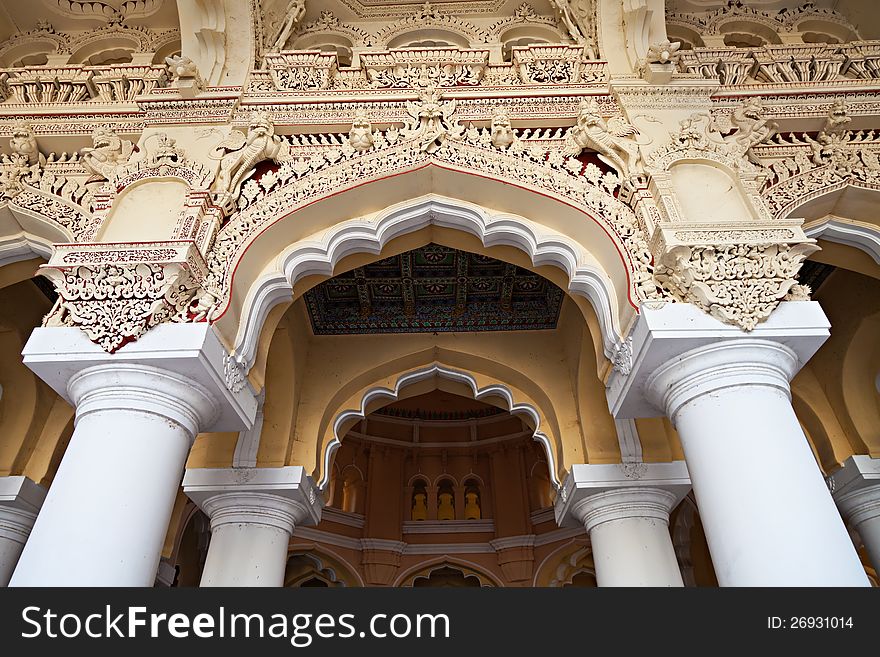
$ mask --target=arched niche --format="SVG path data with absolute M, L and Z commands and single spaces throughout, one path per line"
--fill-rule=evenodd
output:
M 778 44 L 782 42 L 777 29 L 770 25 L 737 17 L 718 23 L 716 28 L 719 34 L 723 35 L 725 44 L 740 47 L 751 47 L 769 44 Z M 738 45 L 737 41 L 743 41 L 742 45 Z
M 493 574 L 488 572 L 479 566 L 466 560 L 447 556 L 443 556 L 415 566 L 403 572 L 394 583 L 395 587 L 434 586 L 461 587 L 503 587 L 501 581 Z
M 671 184 L 682 211 L 684 220 L 694 222 L 738 222 L 757 218 L 738 177 L 726 168 L 710 160 L 679 160 L 669 168 Z
M 132 54 L 140 51 L 142 45 L 135 37 L 116 33 L 84 44 L 71 54 L 70 63 L 75 64 L 98 65 L 109 63 L 116 63 L 120 61 L 131 61 Z
M 172 239 L 180 210 L 183 206 L 189 187 L 184 181 L 176 178 L 154 178 L 130 185 L 115 199 L 109 216 L 103 223 L 98 235 L 98 241 L 106 242 L 158 241 Z
M 521 418 L 533 433 L 533 438 L 542 446 L 550 480 L 555 488 L 559 487 L 562 475 L 563 445 L 555 410 L 551 401 L 540 387 L 509 368 L 475 354 L 456 354 L 443 350 L 433 349 L 426 353 L 417 354 L 382 365 L 354 380 L 331 399 L 318 427 L 325 426 L 313 457 L 318 459 L 314 475 L 321 489 L 328 485 L 332 459 L 343 438 L 354 425 L 375 410 L 393 402 L 439 389 L 464 397 L 469 397 L 504 409 Z M 303 462 L 309 456 L 308 445 L 302 443 L 295 445 L 291 461 Z M 412 363 L 428 358 L 442 358 L 448 365 L 434 360 L 421 366 L 411 367 Z M 301 434 L 311 434 L 315 422 L 300 425 Z M 482 369 L 491 371 L 495 378 L 475 372 Z M 566 438 L 572 444 L 579 440 L 569 432 Z M 456 369 L 466 363 L 471 364 L 468 370 Z M 503 383 L 496 380 L 499 376 L 505 379 Z M 454 489 L 459 484 L 452 480 Z M 509 383 L 516 380 L 520 385 Z
M 468 48 L 472 45 L 464 35 L 446 29 L 427 27 L 422 29 L 408 31 L 392 38 L 386 43 L 387 48 L 426 48 L 453 47 Z

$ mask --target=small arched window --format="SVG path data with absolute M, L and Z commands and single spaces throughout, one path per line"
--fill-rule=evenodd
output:
M 438 497 L 437 520 L 455 520 L 455 514 L 454 486 L 451 480 L 445 479 L 440 482 L 438 489 Z
M 360 472 L 357 468 L 348 466 L 343 471 L 342 510 L 347 512 L 356 513 L 362 505 L 361 495 L 364 486 L 364 482 Z
M 464 518 L 467 520 L 477 520 L 482 519 L 480 490 L 479 483 L 474 479 L 468 479 L 464 485 Z
M 422 521 L 427 520 L 428 515 L 427 504 L 427 486 L 424 480 L 419 479 L 414 482 L 411 503 L 411 520 L 416 521 Z

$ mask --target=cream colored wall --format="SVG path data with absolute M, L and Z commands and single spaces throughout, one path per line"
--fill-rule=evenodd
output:
M 151 181 L 132 186 L 124 191 L 115 201 L 110 215 L 103 225 L 98 239 L 102 242 L 121 242 L 171 240 L 188 188 L 184 182 L 178 180 L 166 179 L 165 180 Z
M 880 369 L 880 284 L 876 279 L 845 269 L 837 269 L 825 282 L 816 295 L 832 325 L 831 337 L 791 383 L 795 409 L 809 436 L 821 465 L 827 474 L 851 454 L 865 454 L 880 458 L 880 398 L 875 381 Z
M 53 477 L 61 456 L 72 431 L 72 408 L 27 368 L 21 361 L 21 351 L 33 327 L 38 326 L 50 306 L 49 302 L 29 279 L 34 273 L 34 261 L 25 261 L 0 268 L 0 283 L 8 283 L 0 292 L 0 384 L 3 390 L 0 400 L 0 476 L 26 475 L 39 484 L 48 484 Z
M 581 251 L 582 264 L 592 266 L 605 276 L 612 291 L 612 313 L 621 328 L 628 324 L 635 311 L 629 300 L 628 274 L 621 255 L 622 250 L 609 236 L 597 220 L 563 203 L 504 182 L 431 165 L 364 184 L 355 189 L 342 191 L 297 210 L 293 215 L 278 215 L 251 243 L 236 265 L 229 305 L 215 323 L 228 346 L 234 345 L 248 292 L 256 280 L 279 273 L 279 245 L 286 245 L 285 252 L 302 243 L 325 242 L 332 231 L 345 221 L 356 219 L 361 222 L 375 223 L 379 215 L 431 193 L 494 213 L 512 213 L 532 224 L 537 235 L 560 235 Z M 417 231 L 422 236 L 437 230 L 444 234 L 448 229 L 428 229 Z M 479 240 L 460 231 L 453 231 L 466 240 Z M 568 290 L 568 280 L 565 274 L 558 284 Z

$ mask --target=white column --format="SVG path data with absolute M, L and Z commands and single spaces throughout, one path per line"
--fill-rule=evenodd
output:
M 574 465 L 557 498 L 556 515 L 561 525 L 583 524 L 589 533 L 597 582 L 600 587 L 633 586 L 682 587 L 683 581 L 669 531 L 669 513 L 691 489 L 684 462 L 650 464 L 630 463 L 615 465 Z
M 184 481 L 184 491 L 211 519 L 211 540 L 201 582 L 201 587 L 283 587 L 287 560 L 289 540 L 296 526 L 302 524 L 317 524 L 323 500 L 302 467 L 289 466 L 281 468 L 192 469 L 187 471 Z
M 46 494 L 43 488 L 24 476 L 0 477 L 0 586 L 7 586 L 35 521 Z
M 872 566 L 880 573 L 880 460 L 864 455 L 855 455 L 846 460 L 842 468 L 834 472 L 828 479 L 828 485 L 839 508 L 846 519 L 858 533 L 868 553 Z
M 194 382 L 157 368 L 127 364 L 108 364 L 85 369 L 70 380 L 69 391 L 77 409 L 75 430 L 11 582 L 13 586 L 70 585 L 153 586 L 162 546 L 187 456 L 199 426 L 209 421 L 218 412 L 208 393 Z
M 112 355 L 103 352 L 75 328 L 36 328 L 24 350 L 25 363 L 76 407 L 75 430 L 9 585 L 13 586 L 153 586 L 164 539 L 189 450 L 196 434 L 203 430 L 240 429 L 247 410 L 223 384 L 222 348 L 209 326 L 203 325 L 164 325 Z M 256 411 L 250 392 L 250 411 Z
M 789 381 L 828 336 L 827 320 L 816 302 L 790 302 L 781 304 L 769 320 L 749 334 L 723 324 L 687 304 L 671 304 L 658 310 L 643 307 L 633 337 L 633 366 L 631 374 L 609 382 L 609 402 L 617 416 L 645 413 L 646 403 L 666 413 L 678 430 L 719 584 L 723 586 L 865 586 L 869 583 L 790 403 Z

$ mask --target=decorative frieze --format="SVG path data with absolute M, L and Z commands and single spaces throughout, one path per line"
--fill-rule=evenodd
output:
M 639 295 L 656 295 L 654 283 L 640 285 L 651 280 L 651 259 L 644 235 L 632 210 L 613 196 L 621 182 L 618 175 L 566 155 L 558 141 L 551 147 L 541 142 L 531 143 L 523 139 L 510 139 L 507 123 L 498 112 L 491 128 L 463 127 L 457 118 L 457 101 L 444 98 L 438 89 L 428 86 L 418 102 L 407 103 L 407 116 L 402 127 L 393 125 L 386 129 L 370 131 L 371 147 L 355 148 L 349 135 L 309 135 L 309 156 L 298 156 L 299 146 L 291 146 L 291 157 L 258 177 L 253 177 L 244 182 L 238 202 L 239 211 L 220 230 L 208 258 L 210 272 L 208 287 L 219 300 L 228 297 L 229 274 L 252 236 L 282 211 L 287 213 L 306 203 L 365 181 L 422 165 L 434 160 L 564 198 L 607 225 L 609 231 L 621 244 L 633 273 L 632 279 Z M 366 125 L 361 115 L 361 128 L 356 136 L 366 146 Z
M 677 246 L 665 251 L 654 272 L 656 281 L 678 301 L 694 304 L 723 322 L 737 325 L 749 332 L 760 322 L 768 318 L 777 305 L 785 299 L 809 300 L 809 291 L 798 284 L 796 276 L 803 261 L 819 248 L 813 244 L 733 244 L 706 243 L 698 245 Z
M 361 54 L 361 61 L 369 86 L 379 88 L 419 88 L 433 84 L 438 87 L 473 86 L 479 85 L 485 72 L 489 56 L 489 50 L 466 50 L 455 48 L 441 49 L 405 49 L 380 52 L 369 52 Z
M 205 275 L 205 263 L 193 242 L 157 242 L 129 244 L 57 244 L 48 264 L 41 267 L 39 272 L 53 282 L 60 298 L 44 320 L 44 326 L 69 326 L 81 328 L 90 339 L 107 352 L 113 353 L 129 342 L 136 340 L 152 327 L 164 322 L 194 321 L 200 283 Z
M 360 66 L 355 68 L 340 67 L 336 53 L 319 51 L 287 51 L 265 54 L 266 71 L 253 71 L 248 88 L 255 93 L 278 91 L 319 91 L 331 89 L 357 90 L 423 88 L 430 84 L 440 87 L 466 87 L 603 84 L 608 80 L 607 62 L 587 58 L 583 48 L 561 44 L 514 46 L 511 64 L 489 64 L 489 49 L 445 48 L 406 48 L 364 52 L 360 54 Z
M 329 88 L 337 67 L 337 59 L 335 54 L 316 51 L 306 51 L 302 52 L 288 52 L 267 54 L 265 58 L 267 66 L 276 89 L 300 91 L 305 90 L 320 90 Z
M 822 194 L 851 185 L 868 189 L 880 189 L 880 134 L 874 131 L 856 131 L 845 129 L 850 120 L 846 105 L 838 101 L 831 106 L 822 129 L 813 137 L 808 133 L 783 135 L 778 135 L 775 140 L 761 147 L 758 153 L 771 173 L 762 195 L 773 215 L 779 217 L 787 216 L 794 208 Z

